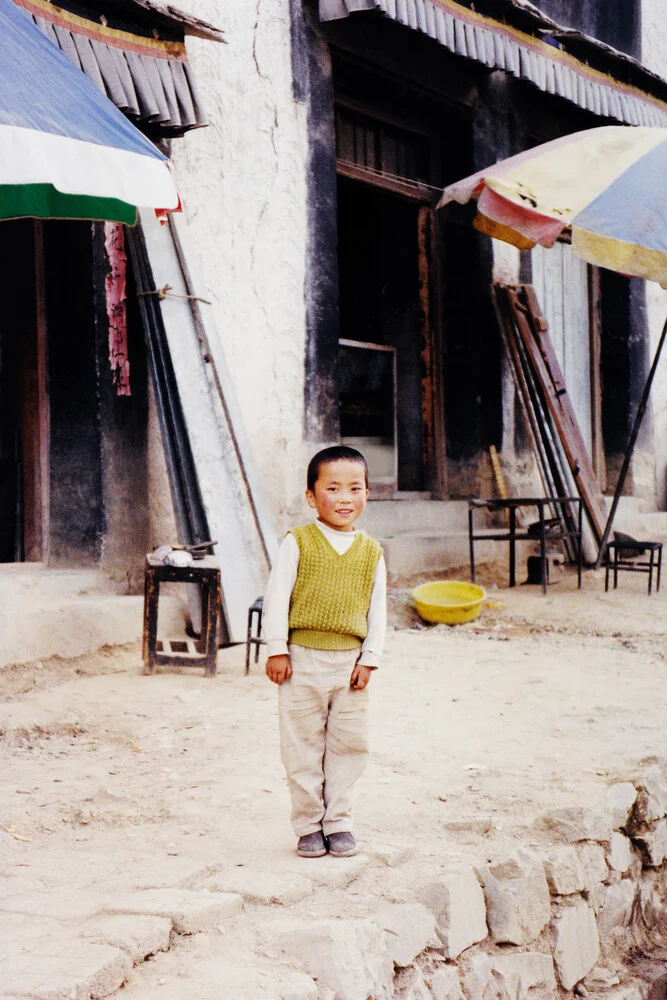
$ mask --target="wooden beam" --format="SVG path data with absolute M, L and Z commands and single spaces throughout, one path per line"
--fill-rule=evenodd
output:
M 387 175 L 375 170 L 338 159 L 337 164 L 337 174 L 387 190 L 411 200 L 415 200 L 429 205 L 433 205 L 440 193 L 432 191 L 429 186 Z
M 447 477 L 445 433 L 442 399 L 440 318 L 436 293 L 437 281 L 434 277 L 434 263 L 436 259 L 434 211 L 430 205 L 423 205 L 418 209 L 417 228 L 418 272 L 422 338 L 421 353 L 422 456 L 427 486 L 437 496 L 446 497 Z
M 516 341 L 514 327 L 509 310 L 506 287 L 501 285 L 492 285 L 492 298 L 502 337 L 510 362 L 510 368 L 525 425 L 537 464 L 545 495 L 555 495 L 556 491 L 548 458 L 546 454 L 534 405 Z
M 28 562 L 48 562 L 49 548 L 49 485 L 49 403 L 47 383 L 47 356 L 44 281 L 43 234 L 41 221 L 35 220 L 33 224 L 34 302 L 26 323 L 21 360 L 21 400 L 20 404 L 22 448 L 24 509 L 23 518 L 24 544 L 24 559 Z

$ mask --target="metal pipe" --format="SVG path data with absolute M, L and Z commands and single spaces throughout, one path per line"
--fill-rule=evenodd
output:
M 599 569 L 604 557 L 606 547 L 612 527 L 614 518 L 625 482 L 641 425 L 647 406 L 650 392 L 660 357 L 667 334 L 667 319 L 666 319 L 650 370 L 644 388 L 620 473 L 611 507 L 600 543 L 599 551 L 594 569 Z

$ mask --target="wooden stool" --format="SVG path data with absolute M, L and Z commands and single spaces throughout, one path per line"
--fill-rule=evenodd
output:
M 263 597 L 259 597 L 250 607 L 248 613 L 245 666 L 245 674 L 248 675 L 250 667 L 251 646 L 255 645 L 255 651 L 254 662 L 258 663 L 260 648 L 263 642 L 261 638 L 262 617 L 263 611 Z M 254 618 L 255 614 L 257 616 L 256 625 L 256 632 L 253 626 L 255 625 Z
M 205 676 L 215 676 L 216 670 L 218 617 L 221 591 L 219 562 L 215 557 L 209 556 L 193 561 L 192 565 L 184 568 L 165 565 L 149 554 L 146 556 L 142 655 L 144 664 L 144 674 L 153 674 L 156 665 L 204 666 Z M 162 582 L 200 584 L 202 599 L 202 629 L 201 638 L 196 647 L 194 642 L 184 642 L 185 650 L 174 651 L 172 646 L 170 651 L 158 651 L 157 635 L 159 590 Z
M 648 596 L 652 594 L 653 572 L 657 569 L 656 586 L 656 592 L 660 592 L 662 553 L 663 543 L 654 541 L 622 541 L 616 540 L 608 543 L 606 552 L 605 571 L 605 593 L 609 588 L 609 574 L 613 571 L 614 589 L 617 588 L 619 571 L 646 573 L 648 577 Z M 648 557 L 640 558 L 648 551 Z

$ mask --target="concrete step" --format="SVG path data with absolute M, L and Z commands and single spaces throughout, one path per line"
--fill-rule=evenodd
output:
M 394 582 L 419 576 L 431 577 L 454 567 L 469 567 L 468 525 L 468 501 L 436 501 L 425 499 L 369 501 L 360 525 L 383 544 L 390 581 Z M 667 541 L 667 513 L 647 511 L 647 501 L 632 497 L 621 497 L 613 527 L 641 539 Z M 489 563 L 505 568 L 508 564 L 508 544 L 482 541 L 475 544 L 476 562 Z M 533 551 L 533 542 L 517 542 L 517 578 L 524 571 L 526 557 Z M 482 530 L 484 513 L 476 513 L 476 532 Z M 612 498 L 605 498 L 609 510 Z
M 110 594 L 119 592 L 117 586 L 97 569 L 65 570 L 46 568 L 38 564 L 24 563 L 0 563 L 0 607 L 8 603 L 23 603 L 28 600 L 38 602 L 94 594 Z
M 467 501 L 407 500 L 370 500 L 358 525 L 374 537 L 388 537 L 415 531 L 439 533 L 446 532 L 467 531 L 468 506 Z
M 143 620 L 143 598 L 138 596 L 97 595 L 66 597 L 59 600 L 36 600 L 32 598 L 0 607 L 0 667 L 10 663 L 21 663 L 44 659 L 56 655 L 68 658 L 89 654 L 104 646 L 131 643 L 141 639 Z M 175 636 L 184 634 L 185 608 L 178 596 L 161 595 L 159 608 L 158 631 L 159 636 Z
M 627 512 L 621 511 L 619 506 L 614 522 L 612 530 L 620 530 L 639 540 L 667 542 L 667 512 Z
M 468 530 L 464 532 L 437 533 L 429 532 L 404 532 L 397 536 L 379 538 L 384 550 L 390 584 L 395 584 L 420 577 L 425 580 L 435 579 L 441 574 L 454 568 L 460 568 L 462 579 L 469 580 L 469 551 Z M 507 568 L 509 560 L 509 547 L 507 543 L 484 540 L 475 542 L 475 560 L 477 565 L 488 563 Z M 535 542 L 519 541 L 516 545 L 517 577 L 525 576 L 526 559 L 534 550 Z

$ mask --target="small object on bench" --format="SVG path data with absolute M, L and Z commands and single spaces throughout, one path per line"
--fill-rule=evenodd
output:
M 185 567 L 169 565 L 163 561 L 165 553 L 160 549 L 146 556 L 145 571 L 144 610 L 142 653 L 144 665 L 144 674 L 153 674 L 156 665 L 204 666 L 205 676 L 214 676 L 216 671 L 218 618 L 221 595 L 219 560 L 209 554 Z M 159 594 L 160 585 L 165 582 L 200 584 L 202 596 L 202 631 L 201 638 L 196 645 L 184 640 L 158 643 L 157 634 Z
M 648 577 L 648 595 L 652 595 L 653 577 L 654 569 L 657 570 L 656 581 L 656 593 L 660 589 L 663 543 L 655 541 L 639 541 L 620 532 L 615 532 L 615 537 L 613 541 L 608 542 L 605 560 L 605 593 L 609 588 L 609 576 L 613 571 L 614 589 L 617 589 L 619 571 L 646 573 Z
M 248 618 L 246 647 L 245 670 L 245 674 L 249 675 L 250 664 L 251 646 L 255 645 L 255 653 L 254 662 L 258 663 L 260 647 L 263 643 L 261 636 L 262 619 L 263 609 L 263 597 L 259 596 L 249 609 Z M 254 628 L 255 624 L 254 616 L 257 615 L 256 624 L 256 632 Z
M 561 523 L 559 518 L 546 518 L 544 522 L 544 529 L 546 537 L 557 536 L 561 533 Z M 539 521 L 528 523 L 527 530 L 528 535 L 538 539 L 540 538 L 541 525 Z
M 630 535 L 620 531 L 614 531 L 614 540 L 623 546 L 623 555 L 625 560 L 633 560 L 638 558 L 644 554 L 646 550 L 644 543 L 638 541 Z

